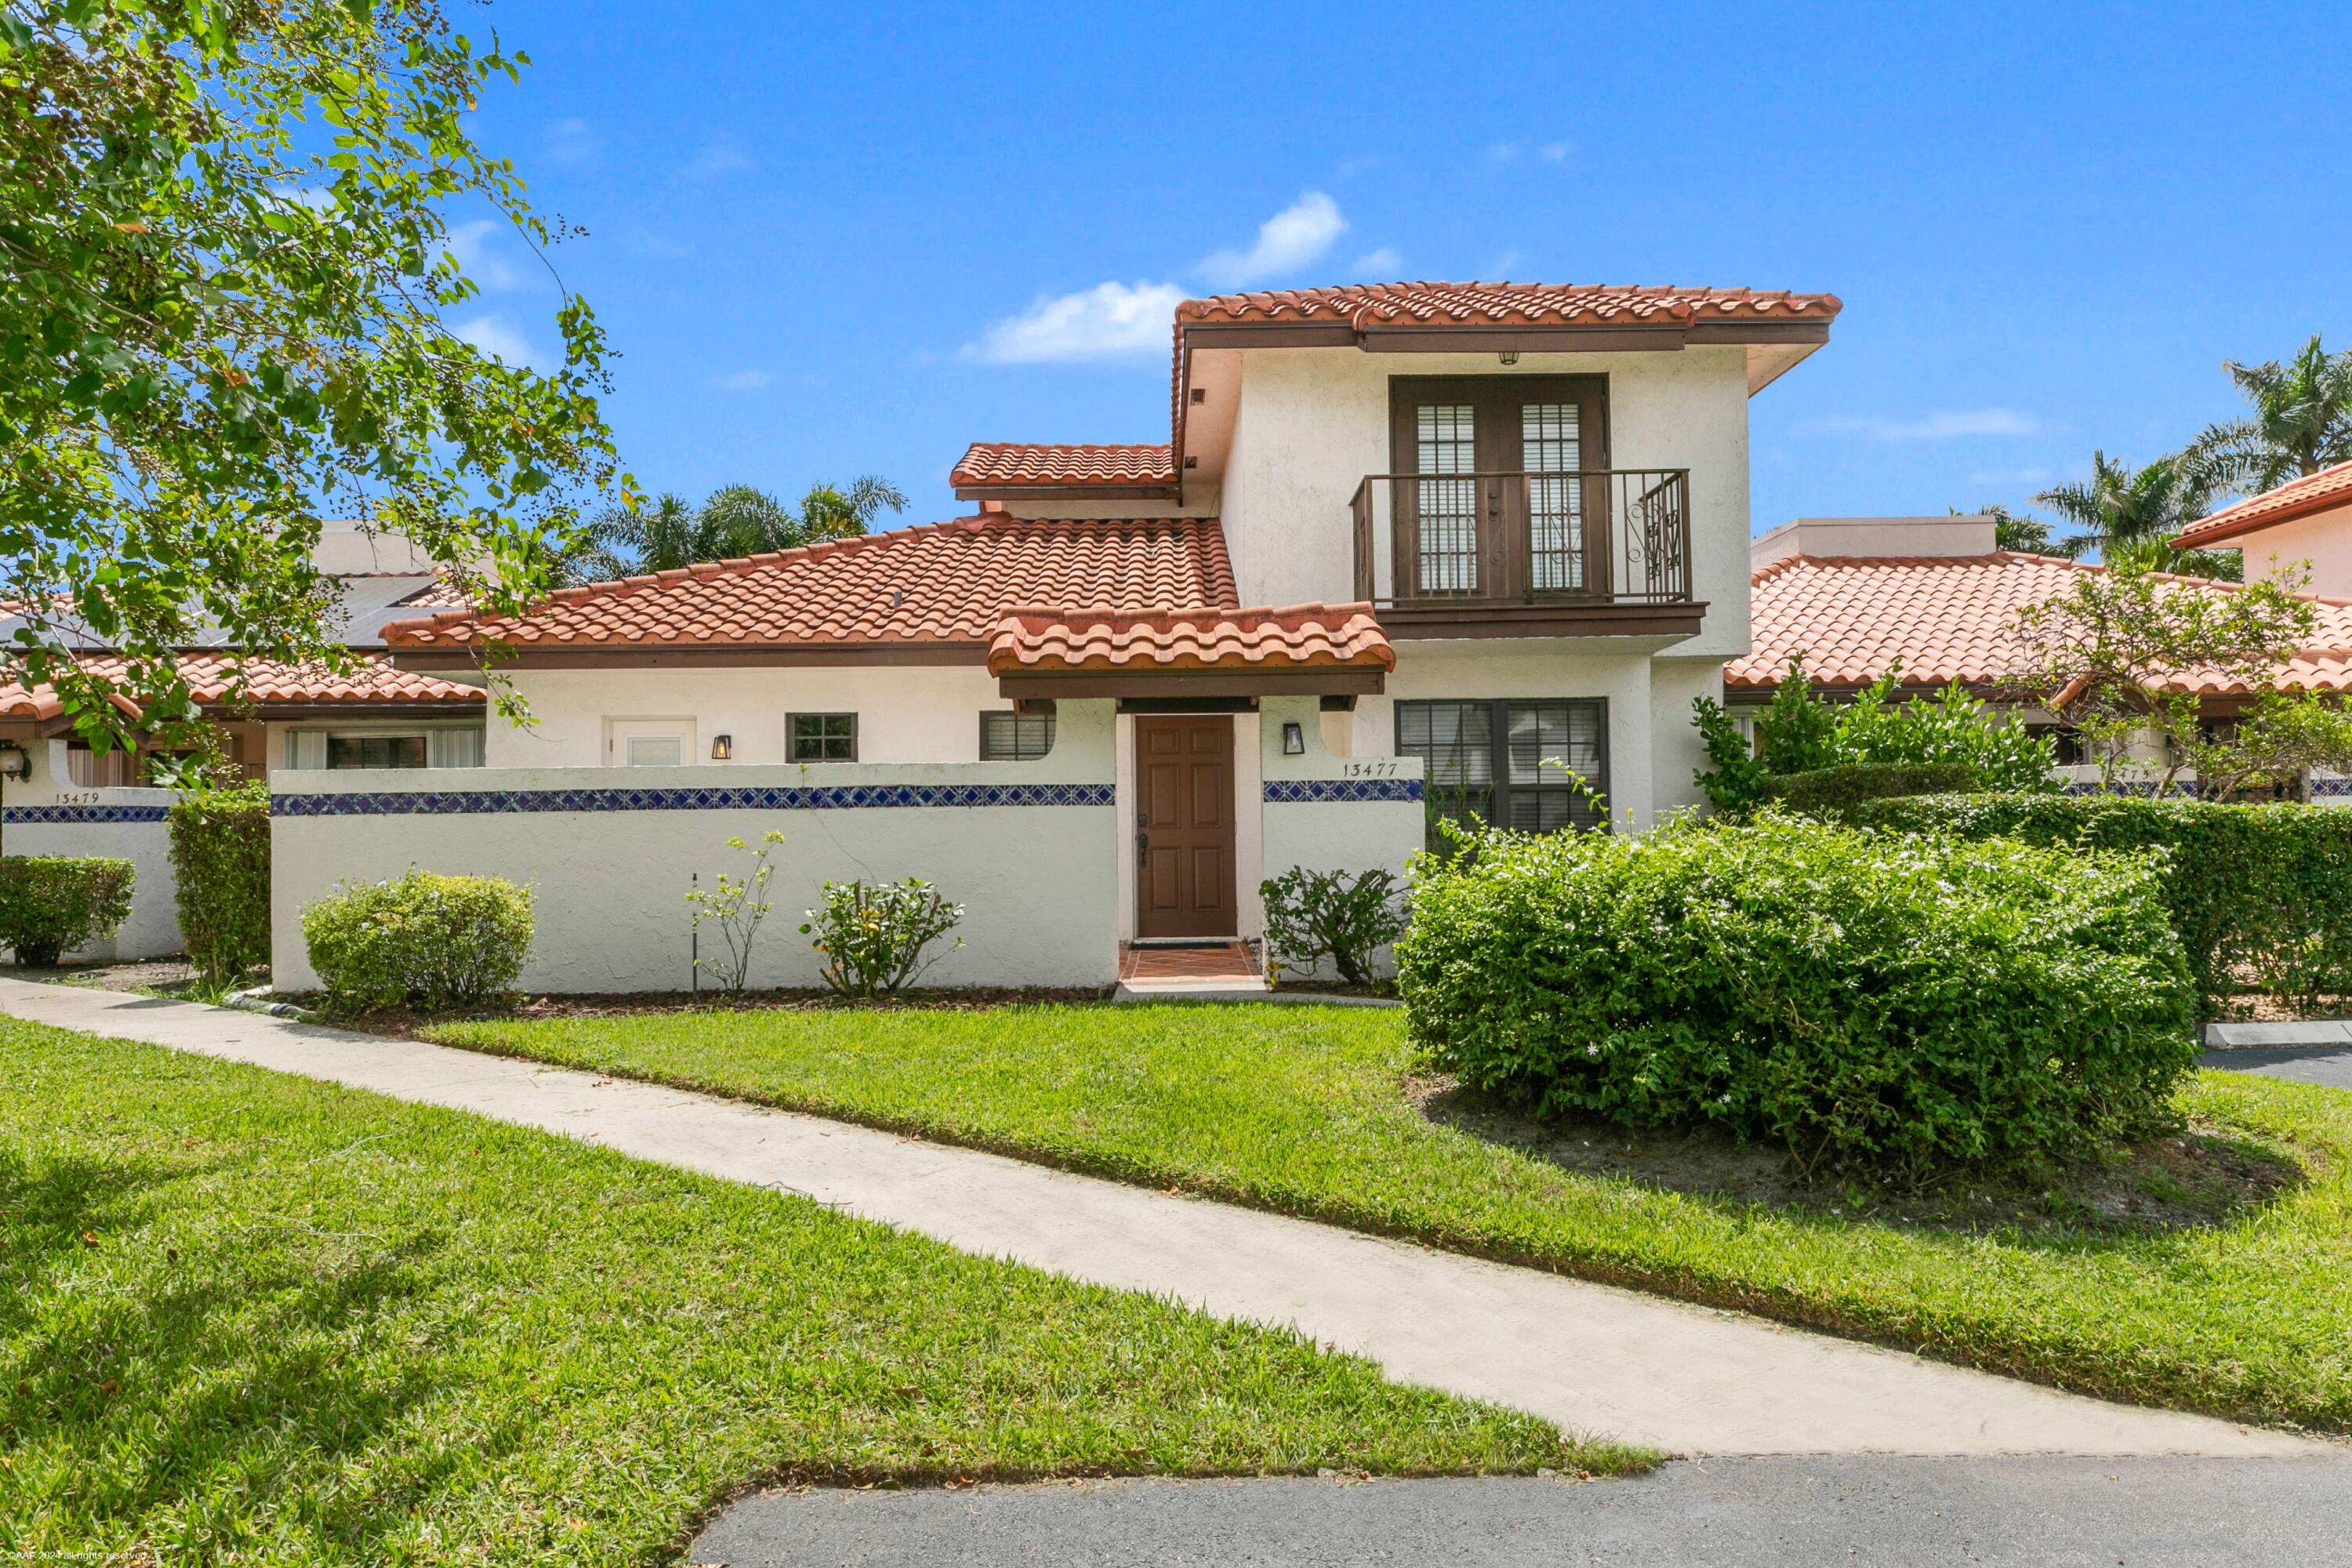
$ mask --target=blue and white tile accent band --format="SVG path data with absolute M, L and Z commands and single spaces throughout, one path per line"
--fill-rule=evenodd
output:
M 270 813 L 278 817 L 735 810 L 808 810 L 1031 806 L 1111 806 L 1114 787 L 1107 784 L 880 784 L 837 786 L 752 786 L 273 794 Z
M 2311 798 L 2352 798 L 2352 776 L 2313 778 L 2309 784 Z
M 1316 804 L 1354 802 L 1421 802 L 1423 798 L 1423 782 L 1416 779 L 1346 779 L 1339 780 L 1298 780 L 1265 781 L 1262 795 L 1265 804 Z
M 166 806 L 160 805 L 54 805 L 10 806 L 0 812 L 0 826 L 157 823 L 166 820 Z
M 2074 795 L 2091 795 L 2104 794 L 2153 797 L 2160 792 L 2158 781 L 2118 781 L 2110 791 L 2095 780 L 2068 781 L 2064 787 L 2064 793 Z M 2175 798 L 2195 797 L 2196 793 L 2195 784 L 2175 780 L 2168 794 Z

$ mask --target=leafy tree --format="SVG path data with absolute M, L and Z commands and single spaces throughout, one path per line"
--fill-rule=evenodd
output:
M 1694 718 L 1713 766 L 1696 773 L 1696 782 L 1718 811 L 1743 811 L 1770 795 L 1775 779 L 1855 765 L 1921 767 L 1941 764 L 1964 765 L 1988 789 L 2027 791 L 2052 788 L 2053 754 L 2049 741 L 2031 734 L 2019 714 L 1999 715 L 1956 682 L 1926 698 L 1899 698 L 1899 663 L 1843 704 L 1818 696 L 1805 674 L 1801 652 L 1755 721 L 1752 746 L 1727 709 L 1711 699 L 1696 699 Z
M 2352 726 L 2336 700 L 2277 689 L 2286 665 L 2312 641 L 2316 617 L 2311 603 L 2296 595 L 2308 574 L 2293 569 L 2269 581 L 2223 590 L 2189 584 L 2126 559 L 2104 572 L 2080 574 L 2066 593 L 2020 612 L 2018 630 L 2031 659 L 2023 682 L 2046 709 L 2079 731 L 2106 788 L 2113 788 L 2138 746 L 2154 746 L 2159 758 L 2158 793 L 2168 794 L 2183 770 L 2195 771 L 2209 793 L 2233 794 L 2254 784 L 2295 782 L 2306 767 L 2352 767 Z M 2259 695 L 2235 733 L 2203 726 L 2200 694 L 2180 678 L 2189 671 L 2200 687 L 2246 690 Z
M 519 611 L 545 584 L 548 539 L 570 529 L 579 492 L 620 484 L 600 408 L 606 341 L 586 303 L 566 293 L 555 316 L 562 361 L 549 373 L 506 363 L 453 332 L 444 316 L 478 294 L 449 249 L 448 210 L 487 208 L 534 251 L 559 237 L 530 211 L 511 164 L 476 147 L 466 121 L 494 78 L 515 78 L 526 57 L 457 34 L 431 0 L 9 0 L 0 16 L 0 594 L 21 608 L 22 626 L 0 654 L 0 677 L 55 685 L 78 731 L 104 749 L 138 726 L 184 733 L 195 714 L 172 654 L 207 634 L 257 658 L 350 666 L 334 633 L 336 586 L 310 560 L 323 516 L 360 516 L 447 563 L 485 606 Z M 111 679 L 76 661 L 73 647 L 91 640 L 121 650 L 126 668 Z
M 2053 542 L 2053 552 L 2077 560 L 2095 555 L 2109 564 L 2127 561 L 2148 570 L 2179 572 L 2235 581 L 2241 574 L 2240 554 L 2234 551 L 2176 552 L 2168 541 L 2209 513 L 2217 488 L 2208 468 L 2184 455 L 2169 456 L 2138 468 L 2095 450 L 2091 479 L 2055 486 L 2033 498 L 2084 531 Z
M 812 487 L 796 511 L 757 487 L 736 483 L 713 491 L 698 510 L 674 492 L 665 492 L 648 504 L 612 507 L 593 519 L 556 560 L 557 574 L 569 583 L 602 581 L 784 550 L 827 539 L 863 535 L 882 510 L 899 511 L 908 503 L 904 493 L 879 477 L 865 476 L 845 490 L 824 483 Z
M 2352 349 L 2328 355 L 2316 333 L 2292 360 L 2250 366 L 2228 361 L 2223 367 L 2250 405 L 2245 416 L 2207 427 L 2190 451 L 2219 486 L 2259 492 L 2352 458 Z

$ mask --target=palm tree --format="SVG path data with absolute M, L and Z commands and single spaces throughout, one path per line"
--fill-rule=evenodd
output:
M 2130 560 L 2154 569 L 2237 580 L 2241 570 L 2239 553 L 2232 551 L 2179 552 L 2168 542 L 2209 511 L 2216 485 L 2210 471 L 2186 453 L 2167 457 L 2140 468 L 2095 450 L 2091 479 L 2053 487 L 2032 498 L 2084 531 L 2052 542 L 2052 552 L 2077 560 L 2092 555 L 2111 563 Z
M 2252 408 L 2245 417 L 2209 426 L 2189 449 L 2197 463 L 2209 472 L 2217 489 L 2262 491 L 2352 458 L 2352 349 L 2328 355 L 2317 333 L 2284 365 L 2274 360 L 2253 367 L 2226 361 L 2223 366 Z
M 790 549 L 819 540 L 862 535 L 883 511 L 902 511 L 908 500 L 898 488 L 877 476 L 864 476 L 845 489 L 825 484 L 813 486 L 795 512 L 767 492 L 743 483 L 715 489 L 698 509 L 672 491 L 635 509 L 612 507 L 590 520 L 556 555 L 556 574 L 561 583 L 575 584 L 682 568 L 688 565 Z
M 2003 552 L 2047 555 L 2059 552 L 2048 521 L 2027 514 L 2011 512 L 2005 505 L 1995 501 L 1965 513 L 1958 508 L 1948 508 L 1948 514 L 1956 517 L 1967 516 L 1990 518 L 1996 525 L 1996 548 Z

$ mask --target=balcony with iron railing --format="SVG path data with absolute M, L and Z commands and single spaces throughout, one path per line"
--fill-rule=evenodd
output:
M 1373 603 L 1391 636 L 1435 637 L 1601 635 L 1685 637 L 1697 633 L 1706 605 L 1692 595 L 1687 469 L 1605 470 L 1389 474 L 1366 476 L 1353 498 L 1355 598 Z

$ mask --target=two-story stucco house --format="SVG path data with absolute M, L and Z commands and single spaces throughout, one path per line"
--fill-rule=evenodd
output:
M 798 781 L 911 779 L 915 764 L 1017 764 L 1055 788 L 1108 787 L 1108 821 L 1064 835 L 1076 889 L 1106 860 L 1102 942 L 1256 936 L 1259 880 L 1298 862 L 1394 863 L 1423 837 L 1425 812 L 1470 813 L 1531 830 L 1594 824 L 1596 791 L 1621 828 L 1695 799 L 1691 699 L 1721 692 L 1725 662 L 1748 649 L 1748 399 L 1828 341 L 1834 296 L 1696 289 L 1421 282 L 1189 300 L 1177 309 L 1170 439 L 1123 447 L 977 443 L 952 470 L 971 517 L 557 594 L 524 618 L 490 619 L 451 609 L 384 629 L 402 668 L 460 678 L 493 648 L 537 723 L 488 728 L 488 772 L 638 766 L 694 785 L 785 766 Z M 1396 805 L 1380 833 L 1285 811 L 1358 799 Z

